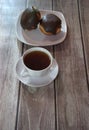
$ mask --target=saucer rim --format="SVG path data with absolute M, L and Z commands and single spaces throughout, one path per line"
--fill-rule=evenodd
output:
M 29 83 L 29 84 L 24 82 L 21 78 L 21 76 L 19 76 L 16 70 L 16 75 L 19 81 L 20 81 L 24 84 L 29 87 L 34 87 L 38 88 L 39 87 L 43 87 L 48 85 L 53 81 L 54 81 L 58 74 L 59 70 L 58 64 L 56 60 L 54 59 L 53 59 L 55 63 L 55 67 L 57 67 L 57 68 L 56 72 L 55 77 L 54 76 L 52 80 L 49 81 L 51 82 L 46 83 L 42 85 L 43 84 L 39 85 L 34 85 Z M 16 68 L 14 69 L 18 70 L 16 69 L 20 61 L 21 62 L 22 61 L 22 57 L 17 61 Z M 33 77 L 31 75 L 28 76 Z M 51 71 L 48 72 L 51 73 Z M 22 64 L 22 66 L 23 66 L 23 65 Z M 51 69 L 51 68 L 50 67 L 50 69 Z M 53 71 L 54 71 L 54 70 L 53 69 Z M 50 74 L 49 73 L 49 75 L 50 75 Z

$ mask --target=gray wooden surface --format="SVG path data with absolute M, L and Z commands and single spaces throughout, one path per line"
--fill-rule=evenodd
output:
M 89 91 L 88 93 L 89 87 L 89 57 L 88 59 L 89 53 L 89 13 L 88 0 L 83 1 L 81 0 L 74 0 L 76 1 L 70 0 L 67 1 L 65 0 L 10 0 L 0 0 L 0 130 L 89 130 Z M 64 14 L 68 27 L 68 32 L 67 37 L 64 42 L 55 46 L 46 47 L 53 55 L 57 61 L 59 66 L 59 74 L 55 81 L 46 87 L 40 88 L 34 93 L 30 93 L 28 87 L 18 81 L 15 71 L 15 66 L 19 58 L 26 49 L 30 48 L 30 46 L 25 45 L 18 41 L 16 37 L 15 30 L 15 24 L 19 13 L 24 9 L 33 5 L 41 9 L 47 9 L 60 11 Z

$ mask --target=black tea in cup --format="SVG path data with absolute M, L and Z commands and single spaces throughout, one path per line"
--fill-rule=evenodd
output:
M 49 56 L 44 52 L 40 51 L 36 50 L 38 51 L 34 51 L 27 53 L 29 54 L 24 55 L 24 63 L 29 69 L 36 70 L 42 70 L 48 67 L 49 66 L 51 61 Z

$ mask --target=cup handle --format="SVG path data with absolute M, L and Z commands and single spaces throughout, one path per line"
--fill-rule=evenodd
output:
M 22 78 L 23 77 L 25 77 L 29 76 L 28 71 L 24 68 L 21 73 Z
M 56 61 L 57 60 L 53 59 L 52 65 L 50 70 L 52 71 L 54 69 Z

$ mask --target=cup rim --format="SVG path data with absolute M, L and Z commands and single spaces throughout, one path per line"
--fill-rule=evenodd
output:
M 22 58 L 23 63 L 26 69 L 29 71 L 37 73 L 42 72 L 49 69 L 51 67 L 53 59 L 52 55 L 47 49 L 40 47 L 33 47 L 29 49 L 24 52 Z M 24 62 L 24 58 L 29 52 L 33 52 L 34 51 L 41 51 L 45 53 L 49 56 L 50 60 L 50 64 L 45 68 L 40 70 L 34 70 L 30 68 L 27 67 Z

